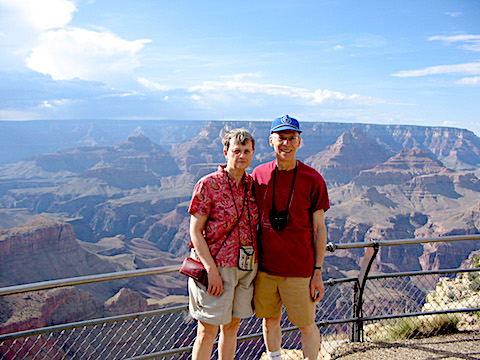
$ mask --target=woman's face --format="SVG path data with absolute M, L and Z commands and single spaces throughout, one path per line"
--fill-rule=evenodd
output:
M 240 170 L 245 170 L 250 164 L 254 154 L 253 144 L 250 140 L 246 141 L 244 146 L 235 138 L 231 138 L 229 147 L 228 151 L 224 151 L 227 163 L 227 168 L 235 169 Z

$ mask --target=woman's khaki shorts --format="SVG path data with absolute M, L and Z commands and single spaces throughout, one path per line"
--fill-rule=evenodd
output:
M 253 309 L 252 304 L 254 280 L 257 272 L 257 265 L 256 263 L 253 271 L 243 271 L 233 267 L 220 267 L 218 268 L 223 281 L 223 292 L 221 296 L 213 296 L 209 294 L 204 286 L 196 283 L 193 279 L 188 278 L 189 298 L 189 307 L 190 315 L 195 319 L 208 324 L 217 325 L 225 325 L 231 323 L 232 317 L 241 318 L 250 318 L 253 314 Z
M 299 327 L 305 327 L 311 325 L 315 320 L 316 303 L 312 301 L 310 294 L 310 282 L 311 278 L 273 276 L 259 270 L 255 281 L 254 304 L 255 311 L 258 318 L 267 318 L 281 316 L 282 304 L 285 305 L 288 317 L 291 323 Z

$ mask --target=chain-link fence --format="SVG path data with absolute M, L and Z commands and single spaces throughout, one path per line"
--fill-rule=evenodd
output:
M 99 359 L 150 359 L 154 358 L 177 359 L 190 359 L 191 348 L 196 334 L 196 322 L 190 318 L 186 305 L 175 308 L 95 320 L 43 328 L 31 334 L 27 331 L 22 334 L 14 334 L 0 337 L 0 358 L 9 359 Z M 352 297 L 353 282 L 327 286 L 324 299 L 318 306 L 317 317 L 323 337 L 330 342 L 334 340 L 346 341 L 348 337 L 348 323 L 343 322 L 351 318 L 351 302 L 347 299 Z M 252 317 L 242 321 L 238 335 L 239 339 L 237 354 L 237 359 L 259 359 L 264 351 L 262 335 L 261 320 Z M 292 350 L 285 355 L 293 359 L 301 348 L 300 335 L 284 313 L 282 321 L 283 337 L 282 348 Z M 331 350 L 327 346 L 324 351 Z
M 356 338 L 354 334 L 360 334 L 359 340 L 390 341 L 417 336 L 429 336 L 454 329 L 467 329 L 480 326 L 480 268 L 425 272 L 385 274 L 366 276 L 364 284 L 359 277 L 327 280 L 324 299 L 318 304 L 316 319 L 322 335 L 322 352 L 329 353 L 338 345 Z M 137 359 L 187 359 L 191 357 L 191 349 L 196 333 L 196 323 L 189 317 L 186 305 L 171 308 L 80 322 L 0 335 L 0 359 L 69 359 Z M 239 340 L 236 359 L 260 359 L 264 350 L 261 321 L 252 317 L 242 321 L 239 332 Z M 285 351 L 284 359 L 301 359 L 301 343 L 299 331 L 289 322 L 284 312 L 282 323 L 283 336 L 282 347 Z M 176 266 L 161 272 L 177 271 Z
M 418 337 L 427 337 L 460 330 L 476 330 L 480 328 L 480 272 L 478 268 L 461 271 L 455 270 L 440 273 L 436 272 L 428 273 L 420 272 L 414 275 L 407 275 L 400 277 L 372 276 L 369 280 L 365 292 L 363 307 L 363 319 L 366 324 L 363 329 L 365 338 L 374 341 L 393 341 Z

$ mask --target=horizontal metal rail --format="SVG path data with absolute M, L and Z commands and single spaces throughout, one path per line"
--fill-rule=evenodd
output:
M 374 274 L 367 277 L 369 279 L 379 279 L 399 277 L 415 276 L 434 275 L 460 273 L 476 272 L 480 272 L 480 268 L 469 268 L 467 269 L 448 269 L 440 270 L 422 271 L 402 272 L 386 274 Z
M 169 356 L 173 355 L 187 352 L 192 350 L 192 346 L 188 346 L 190 347 L 180 347 L 172 350 L 156 352 L 148 354 L 136 356 L 131 358 L 125 359 L 128 360 L 143 360 L 154 359 L 156 358 Z
M 338 284 L 352 282 L 357 282 L 359 278 L 355 277 L 348 277 L 350 278 L 334 279 L 331 278 L 325 281 L 324 282 L 325 285 L 332 286 Z
M 8 287 L 0 288 L 0 296 L 12 295 L 15 294 L 61 287 L 79 285 L 98 282 L 153 275 L 175 272 L 180 269 L 180 265 L 175 265 L 171 266 L 167 266 L 133 270 L 91 275 L 62 279 L 45 281 L 29 284 L 16 285 Z M 443 242 L 469 240 L 480 240 L 480 234 L 476 235 L 460 236 L 452 236 L 429 238 L 390 240 L 339 244 L 329 243 L 326 249 L 332 252 L 338 249 L 350 249 L 367 247 L 403 245 L 424 243 L 437 242 Z M 350 279 L 342 279 L 340 280 L 327 280 L 336 283 L 350 281 Z
M 0 341 L 5 341 L 25 337 L 33 336 L 48 333 L 62 331 L 76 328 L 92 326 L 108 323 L 143 318 L 176 312 L 188 310 L 188 305 L 181 305 L 163 309 L 154 310 L 143 312 L 109 317 L 89 320 L 45 327 L 36 329 L 26 330 L 14 333 L 0 335 Z
M 169 356 L 193 350 L 191 345 L 187 347 L 183 347 L 170 350 L 156 352 L 148 354 L 136 356 L 125 360 L 145 360 Z M 262 338 L 264 334 L 260 333 L 256 333 L 252 334 L 237 337 L 237 342 L 247 341 Z M 281 333 L 298 330 L 297 326 L 290 328 L 283 328 Z M 216 341 L 214 345 L 219 345 Z
M 353 249 L 366 247 L 385 246 L 389 246 L 406 245 L 439 242 L 462 241 L 480 240 L 480 233 L 475 235 L 469 235 L 447 236 L 442 237 L 422 238 L 407 239 L 389 240 L 377 240 L 369 242 L 343 243 L 340 244 L 330 243 L 327 244 L 327 251 L 333 252 L 339 249 Z
M 475 308 L 453 309 L 442 310 L 440 311 L 418 312 L 407 313 L 399 314 L 393 314 L 377 316 L 365 317 L 360 318 L 355 320 L 369 321 L 380 320 L 400 318 L 427 316 L 443 314 L 460 313 L 476 311 L 480 311 L 480 306 Z
M 124 315 L 88 320 L 66 324 L 52 326 L 36 329 L 22 331 L 8 334 L 0 335 L 0 341 L 4 341 L 31 336 L 83 327 L 93 326 L 101 324 L 116 322 L 161 315 L 188 310 L 188 305 L 181 305 L 168 308 Z M 368 321 L 408 317 L 423 316 L 447 313 L 479 311 L 480 308 L 470 308 L 468 309 L 458 309 L 428 312 L 420 312 L 379 316 L 369 317 L 353 317 L 345 319 L 322 321 L 315 322 L 317 325 L 322 327 L 339 324 L 353 323 L 359 320 Z M 420 271 L 370 275 L 367 279 L 379 279 L 414 276 L 456 273 L 480 272 L 480 268 L 474 268 L 470 269 L 449 269 L 429 271 Z M 171 355 L 191 350 L 191 346 L 184 349 L 181 348 L 168 351 L 164 351 L 133 358 L 131 360 L 149 359 L 159 357 Z M 357 278 L 351 277 L 350 278 L 332 279 L 325 281 L 325 285 L 329 286 L 333 286 L 337 284 L 357 281 Z M 243 341 L 250 340 L 261 337 L 262 333 L 257 333 L 239 337 L 238 340 Z M 84 283 L 86 277 L 81 278 L 64 279 L 66 283 L 70 284 L 79 282 Z M 162 273 L 173 271 L 179 266 L 162 267 Z M 294 326 L 282 329 L 282 333 L 299 330 Z M 141 272 L 137 276 L 145 275 L 145 271 L 139 270 L 126 272 L 131 276 L 136 272 Z M 111 274 L 103 274 L 102 278 L 112 278 Z M 154 272 L 155 275 L 160 268 L 156 268 Z M 93 276 L 97 279 L 101 276 Z M 117 279 L 116 275 L 113 279 Z
M 33 291 L 43 290 L 62 287 L 78 285 L 107 281 L 144 276 L 163 274 L 177 271 L 180 269 L 180 265 L 176 265 L 172 266 L 167 266 L 150 268 L 116 272 L 110 273 L 90 275 L 77 277 L 54 280 L 39 282 L 30 284 L 26 284 L 0 288 L 0 296 L 4 296 Z

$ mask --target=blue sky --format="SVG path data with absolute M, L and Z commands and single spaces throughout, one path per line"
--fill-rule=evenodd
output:
M 465 127 L 480 136 L 480 0 L 367 0 L 257 1 L 105 0 L 0 0 L 0 120 L 73 119 L 135 119 L 270 120 L 285 113 L 304 121 L 323 121 Z

